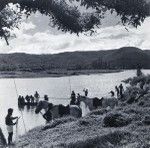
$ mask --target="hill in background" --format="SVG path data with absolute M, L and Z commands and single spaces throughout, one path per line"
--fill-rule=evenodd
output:
M 149 69 L 150 67 L 150 51 L 148 50 L 142 50 L 138 48 L 132 47 L 123 47 L 123 48 L 111 50 L 90 51 L 72 52 L 67 52 L 56 54 L 44 54 L 40 55 L 30 54 L 21 53 L 5 54 L 0 54 L 0 71 L 30 71 L 34 72 L 41 71 L 56 69 L 76 70 L 87 69 L 135 69 L 139 64 L 142 68 Z

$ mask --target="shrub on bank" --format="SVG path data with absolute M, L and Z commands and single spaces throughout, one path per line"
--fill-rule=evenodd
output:
M 127 115 L 120 113 L 111 113 L 105 116 L 103 121 L 104 127 L 121 127 L 126 126 L 131 122 L 131 118 L 130 120 Z

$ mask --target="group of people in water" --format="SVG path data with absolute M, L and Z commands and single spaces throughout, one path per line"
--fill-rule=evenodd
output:
M 78 99 L 82 96 L 78 93 L 76 97 L 76 95 L 74 91 L 71 92 L 71 96 L 70 99 L 71 97 L 70 105 L 79 105 L 80 103 Z M 88 89 L 83 89 L 84 95 L 86 98 L 88 95 Z
M 36 91 L 34 95 L 29 95 L 31 96 L 27 95 L 25 97 L 20 95 L 19 94 L 18 101 L 18 105 L 20 106 L 27 105 L 25 104 L 30 105 L 36 105 L 39 101 L 40 96 L 38 92 Z
M 10 108 L 8 109 L 8 113 L 5 119 L 6 127 L 7 125 L 8 137 L 8 144 L 12 144 L 13 130 L 13 126 L 17 124 L 18 122 L 19 117 L 14 117 L 12 116 L 13 112 L 13 110 L 14 109 Z M 31 96 L 27 95 L 28 96 L 24 97 L 20 95 L 18 98 L 18 106 L 19 104 L 21 105 L 25 105 L 26 103 L 29 104 L 31 103 L 32 104 L 36 103 L 36 105 L 39 101 L 40 96 L 38 92 L 36 91 L 34 95 L 29 95 Z M 121 98 L 123 97 L 123 93 L 124 89 L 122 84 L 118 85 L 120 86 L 115 86 L 115 91 L 110 91 L 111 97 L 115 97 L 116 94 L 117 98 Z M 76 94 L 74 90 L 73 92 L 72 90 L 71 95 L 70 105 L 80 105 L 80 103 L 79 99 L 81 96 L 78 92 L 76 96 Z M 51 110 L 49 108 L 45 113 L 44 115 L 43 113 L 43 117 L 46 121 L 50 121 L 52 118 Z M 84 96 L 81 97 L 86 97 L 87 99 L 88 95 L 88 89 L 84 89 L 83 92 L 84 92 Z M 44 101 L 47 102 L 49 101 L 49 99 L 47 95 L 44 95 Z M 13 120 L 16 120 L 14 123 Z M 51 105 L 51 103 L 48 104 Z M 47 107 L 50 108 L 52 107 Z
M 116 84 L 115 89 L 115 91 L 111 91 L 110 90 L 111 98 L 115 97 L 115 93 L 116 91 L 116 97 L 119 98 L 123 98 L 123 94 L 124 90 L 122 83 L 118 86 Z M 80 104 L 79 99 L 81 96 L 78 92 L 76 97 L 76 95 L 75 91 L 72 91 L 71 95 L 70 99 L 71 97 L 70 105 L 79 105 Z M 88 97 L 88 89 L 83 89 L 84 94 L 85 95 L 81 97 Z

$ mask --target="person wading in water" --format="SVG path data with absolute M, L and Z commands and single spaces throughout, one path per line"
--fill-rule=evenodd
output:
M 19 118 L 17 117 L 12 117 L 13 111 L 13 110 L 14 109 L 10 108 L 8 109 L 8 113 L 5 119 L 5 123 L 7 127 L 8 135 L 8 145 L 14 144 L 12 143 L 13 133 L 13 126 L 17 124 Z M 13 123 L 13 119 L 14 120 L 17 119 L 15 123 Z
M 71 96 L 70 106 L 71 105 L 75 105 L 76 99 L 76 95 L 74 91 L 72 91 Z
M 40 96 L 38 92 L 36 91 L 34 95 L 35 99 L 36 99 L 36 103 L 40 102 L 39 101 Z

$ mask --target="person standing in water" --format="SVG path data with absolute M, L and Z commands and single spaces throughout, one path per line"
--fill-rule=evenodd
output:
M 34 97 L 32 95 L 30 96 L 31 102 L 33 105 L 34 103 Z
M 36 91 L 34 95 L 35 99 L 36 99 L 36 103 L 40 102 L 39 101 L 40 96 L 38 92 Z
M 74 91 L 72 91 L 71 96 L 70 106 L 71 105 L 75 105 L 76 99 L 76 95 Z
M 5 123 L 7 127 L 8 135 L 8 145 L 14 144 L 12 143 L 13 133 L 13 126 L 17 124 L 19 118 L 16 116 L 17 117 L 12 117 L 13 111 L 13 110 L 14 109 L 10 108 L 8 109 L 8 113 L 5 119 Z M 16 122 L 14 123 L 13 124 L 13 120 L 15 120 L 16 118 Z
M 30 104 L 30 97 L 27 95 L 25 98 L 27 102 L 27 104 Z

